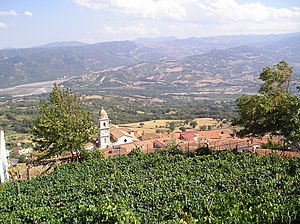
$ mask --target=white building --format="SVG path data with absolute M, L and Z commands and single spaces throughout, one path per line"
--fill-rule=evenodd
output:
M 110 147 L 111 143 L 110 142 L 110 127 L 109 123 L 110 119 L 109 119 L 106 111 L 102 108 L 100 112 L 99 111 L 98 124 L 98 144 L 99 148 L 103 149 L 109 147 Z
M 110 120 L 108 116 L 106 111 L 102 108 L 100 112 L 99 111 L 98 126 L 98 146 L 101 150 L 105 148 L 119 145 L 133 142 L 134 141 L 139 141 L 134 135 L 134 131 L 128 128 L 121 128 L 115 125 L 110 124 Z
M 114 146 L 124 144 L 133 142 L 134 138 L 134 132 L 130 134 L 131 133 L 122 130 L 122 129 L 115 125 L 110 125 L 110 138 L 111 142 Z M 135 139 L 136 141 L 139 139 Z
M 7 158 L 9 155 L 6 149 L 4 134 L 4 131 L 2 130 L 0 130 L 0 182 L 4 182 L 9 181 L 8 167 L 8 163 Z

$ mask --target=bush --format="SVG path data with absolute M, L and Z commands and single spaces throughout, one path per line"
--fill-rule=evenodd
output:
M 182 132 L 186 131 L 186 128 L 182 126 L 183 127 L 179 127 L 179 130 L 183 131 Z
M 104 158 L 103 153 L 100 151 L 96 149 L 88 150 L 85 149 L 80 152 L 80 161 L 90 160 L 93 159 L 99 160 Z
M 166 155 L 172 155 L 183 154 L 183 153 L 176 144 L 172 143 L 174 144 L 171 144 L 165 148 L 164 148 L 158 152 L 161 154 Z
M 145 154 L 140 150 L 142 149 L 139 148 L 135 148 L 133 149 L 132 149 L 128 155 L 131 156 L 140 156 Z
M 280 144 L 272 142 L 272 140 L 270 139 L 268 139 L 268 142 L 263 144 L 261 144 L 261 148 L 266 149 L 276 149 L 274 150 L 282 149 L 282 146 Z
M 204 155 L 208 155 L 212 154 L 213 151 L 207 146 L 201 146 L 203 147 L 198 147 L 196 150 L 196 154 L 200 156 Z

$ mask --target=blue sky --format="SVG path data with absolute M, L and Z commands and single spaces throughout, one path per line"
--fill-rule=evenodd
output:
M 19 48 L 35 46 L 52 42 L 63 41 L 80 41 L 88 43 L 93 43 L 116 40 L 130 40 L 141 37 L 176 36 L 180 38 L 238 34 L 262 34 L 279 33 L 300 32 L 300 0 L 258 0 L 254 1 L 248 0 L 50 0 L 0 0 L 0 48 L 13 47 Z

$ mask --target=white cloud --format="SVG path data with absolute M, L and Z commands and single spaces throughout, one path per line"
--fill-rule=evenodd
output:
M 108 25 L 104 25 L 101 31 L 103 34 L 122 35 L 130 36 L 131 35 L 137 35 L 141 36 L 152 35 L 159 35 L 160 33 L 161 32 L 157 29 L 153 27 L 147 27 L 143 24 L 141 23 L 136 26 L 130 26 L 120 27 L 114 28 Z
M 17 16 L 17 15 L 16 11 L 12 10 L 8 10 L 10 11 L 0 11 L 0 16 Z
M 7 26 L 5 23 L 1 23 L 0 21 L 0 29 L 4 29 L 8 27 Z
M 25 11 L 24 14 L 26 16 L 33 16 L 33 13 L 29 11 Z
M 142 18 L 154 19 L 163 18 L 169 18 L 179 20 L 183 20 L 186 16 L 186 12 L 184 8 L 181 3 L 182 0 L 178 1 L 174 0 L 156 0 L 158 1 L 152 0 L 126 0 L 128 1 L 120 0 L 72 0 L 77 4 L 84 7 L 96 10 L 102 10 L 107 8 L 120 11 L 126 14 Z
M 200 18 L 200 20 L 204 17 L 222 17 L 218 19 L 233 20 L 247 20 L 262 21 L 267 19 L 282 18 L 286 18 L 288 19 L 300 17 L 300 10 L 298 7 L 284 8 L 277 8 L 265 6 L 259 2 L 253 2 L 245 4 L 239 4 L 234 0 L 137 0 L 126 0 L 128 1 L 120 0 L 72 0 L 77 4 L 84 7 L 96 10 L 111 9 L 119 10 L 124 13 L 139 17 L 152 19 L 167 18 L 177 20 L 189 20 L 196 17 Z
M 244 4 L 237 3 L 236 0 L 125 0 L 72 0 L 80 6 L 96 10 L 105 10 L 115 13 L 114 16 L 121 17 L 125 20 L 137 19 L 143 21 L 150 21 L 154 22 L 158 19 L 160 23 L 165 22 L 170 23 L 170 26 L 175 25 L 184 33 L 188 31 L 187 28 L 193 24 L 202 28 L 211 30 L 214 34 L 225 33 L 231 31 L 237 33 L 263 33 L 264 31 L 277 32 L 294 32 L 300 30 L 300 7 L 281 8 L 269 7 L 257 1 Z M 121 33 L 121 28 L 118 29 Z
M 105 1 L 85 0 L 73 0 L 74 2 L 80 6 L 96 10 L 100 10 L 105 8 L 109 6 L 109 5 L 104 2 Z

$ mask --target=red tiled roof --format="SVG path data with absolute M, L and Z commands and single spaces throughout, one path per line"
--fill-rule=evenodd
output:
M 202 138 L 215 139 L 220 139 L 221 137 L 221 131 L 204 131 L 200 133 L 200 134 Z
M 155 140 L 153 143 L 153 147 L 158 148 L 162 148 L 166 147 L 167 144 L 164 142 L 159 141 L 161 140 Z
M 189 140 L 193 139 L 195 137 L 195 133 L 193 132 L 181 132 L 180 135 L 180 139 Z
M 129 134 L 132 132 L 134 132 L 134 130 L 130 128 L 126 127 L 120 127 L 119 129 L 124 132 L 128 133 Z
M 156 139 L 160 137 L 160 135 L 156 133 L 144 133 L 141 135 L 141 139 L 144 140 L 152 139 Z
M 124 131 L 123 131 L 118 127 L 114 125 L 110 125 L 110 133 L 113 138 L 114 139 L 116 140 L 124 136 L 133 137 L 130 134 Z

